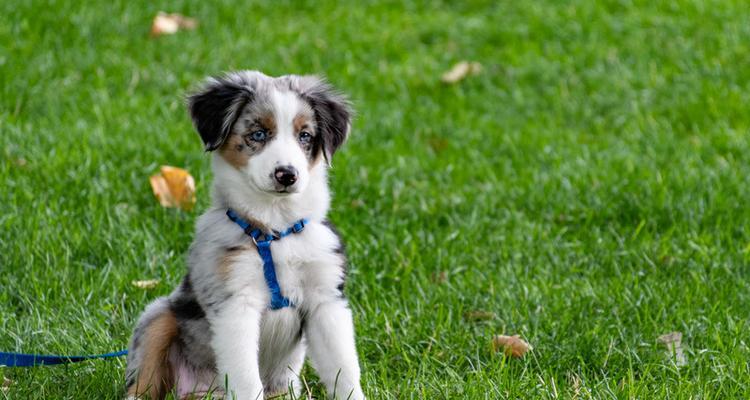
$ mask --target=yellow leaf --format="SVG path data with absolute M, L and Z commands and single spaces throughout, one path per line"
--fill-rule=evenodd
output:
M 197 24 L 197 19 L 191 18 L 175 13 L 168 14 L 161 11 L 154 17 L 151 28 L 151 37 L 157 37 L 163 35 L 170 35 L 176 33 L 181 29 L 186 30 L 191 30 L 196 28 Z
M 185 170 L 180 168 L 168 166 L 161 166 L 161 175 L 155 175 L 150 177 L 150 181 L 154 194 L 157 198 L 162 206 L 167 207 L 179 207 L 185 210 L 191 210 L 196 201 L 195 192 L 195 183 L 193 177 Z
M 450 70 L 444 73 L 441 78 L 443 82 L 451 84 L 458 82 L 464 79 L 470 75 L 475 75 L 480 73 L 482 69 L 481 63 L 475 62 L 461 61 L 453 66 Z
M 156 279 L 151 279 L 149 280 L 140 280 L 132 281 L 131 284 L 136 287 L 143 289 L 152 289 L 156 287 L 160 282 L 160 280 Z
M 681 367 L 687 365 L 687 359 L 682 348 L 682 333 L 675 331 L 659 336 L 657 340 L 666 347 L 667 356 L 674 361 L 676 366 Z
M 498 351 L 503 350 L 507 356 L 516 357 L 522 357 L 527 352 L 534 349 L 533 347 L 517 335 L 510 336 L 502 335 L 495 335 L 492 341 L 494 351 Z

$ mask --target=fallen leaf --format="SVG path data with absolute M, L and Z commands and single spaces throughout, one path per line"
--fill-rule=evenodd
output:
M 573 390 L 573 397 L 572 397 L 574 400 L 579 398 L 581 394 L 581 380 L 579 376 L 575 374 L 573 374 L 569 372 L 568 375 L 568 381 L 571 386 Z
M 464 318 L 469 321 L 477 321 L 488 320 L 496 318 L 496 313 L 482 310 L 472 310 L 464 313 Z
M 430 277 L 430 278 L 433 283 L 439 283 L 437 284 L 445 283 L 447 280 L 447 275 L 446 271 L 440 271 L 438 272 L 433 272 Z
M 432 137 L 427 140 L 428 145 L 437 153 L 441 152 L 446 149 L 449 145 L 449 141 L 444 138 L 438 137 Z
M 13 381 L 6 377 L 3 377 L 2 383 L 0 386 L 0 390 L 1 388 L 3 392 L 7 392 L 12 384 L 14 383 Z
M 683 351 L 681 342 L 683 333 L 675 331 L 659 336 L 658 341 L 666 347 L 667 356 L 674 361 L 676 366 L 681 367 L 687 365 L 687 359 Z
M 458 82 L 464 79 L 470 75 L 476 75 L 480 73 L 482 69 L 481 63 L 475 62 L 461 61 L 453 66 L 450 70 L 444 73 L 441 78 L 443 82 L 451 84 Z
M 186 30 L 191 30 L 197 28 L 197 20 L 193 18 L 187 17 L 177 13 L 172 13 L 168 14 L 161 11 L 154 17 L 151 28 L 151 36 L 156 37 L 164 35 L 170 35 L 176 33 L 181 29 Z
M 517 335 L 510 336 L 502 335 L 495 335 L 492 341 L 494 351 L 497 352 L 501 350 L 504 350 L 505 355 L 513 357 L 522 357 L 527 352 L 534 349 L 533 347 Z
M 195 183 L 193 177 L 185 170 L 180 168 L 168 166 L 161 166 L 161 175 L 155 175 L 150 177 L 150 182 L 154 193 L 162 206 L 167 207 L 179 207 L 185 210 L 191 210 L 196 201 L 195 192 Z
M 143 289 L 152 289 L 156 287 L 160 282 L 160 280 L 156 279 L 151 279 L 149 280 L 140 280 L 132 281 L 131 284 L 136 287 Z

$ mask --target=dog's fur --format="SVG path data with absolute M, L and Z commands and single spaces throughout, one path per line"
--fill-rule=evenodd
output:
M 126 388 L 129 397 L 161 399 L 172 391 L 179 398 L 199 397 L 208 392 L 225 393 L 227 398 L 260 399 L 293 390 L 300 393 L 299 374 L 307 351 L 331 398 L 363 399 L 352 317 L 343 291 L 346 263 L 342 242 L 326 217 L 330 201 L 327 176 L 330 159 L 349 134 L 352 111 L 346 99 L 320 78 L 309 76 L 285 76 L 273 78 L 256 71 L 241 71 L 208 80 L 188 101 L 190 113 L 207 151 L 211 151 L 214 176 L 212 207 L 199 218 L 188 258 L 189 270 L 181 284 L 167 297 L 157 299 L 142 313 L 132 338 L 127 359 Z M 267 232 L 282 231 L 301 218 L 309 219 L 303 231 L 274 242 L 271 247 L 281 292 L 296 306 L 269 310 L 270 293 L 263 274 L 262 262 L 251 238 L 224 214 L 228 207 Z M 297 169 L 297 181 L 291 185 L 281 185 L 274 175 L 279 167 Z

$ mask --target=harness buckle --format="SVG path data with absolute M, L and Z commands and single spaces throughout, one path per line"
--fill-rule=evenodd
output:
M 298 233 L 302 231 L 304 229 L 305 225 L 305 224 L 304 220 L 300 220 L 299 222 L 294 224 L 292 228 L 292 232 L 294 233 Z
M 260 240 L 260 241 L 253 237 L 252 239 L 257 248 L 270 248 L 271 242 L 274 240 L 272 239 L 265 238 L 265 240 Z

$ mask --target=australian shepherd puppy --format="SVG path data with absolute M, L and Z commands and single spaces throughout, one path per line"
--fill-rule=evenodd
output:
M 129 346 L 125 387 L 130 398 L 162 399 L 170 392 L 178 398 L 199 398 L 208 393 L 231 399 L 261 399 L 289 392 L 300 394 L 300 371 L 307 352 L 331 398 L 363 399 L 351 311 L 343 292 L 346 264 L 342 242 L 326 217 L 330 201 L 327 172 L 332 156 L 349 134 L 352 111 L 346 99 L 318 77 L 290 75 L 274 78 L 255 71 L 241 71 L 210 79 L 187 101 L 194 125 L 211 156 L 214 179 L 211 208 L 198 219 L 188 259 L 188 271 L 181 284 L 168 296 L 156 299 L 141 314 Z M 262 238 L 274 237 L 270 247 L 277 285 L 289 306 L 271 307 L 273 289 L 251 229 L 260 232 Z M 228 210 L 251 228 L 245 229 L 227 215 Z

